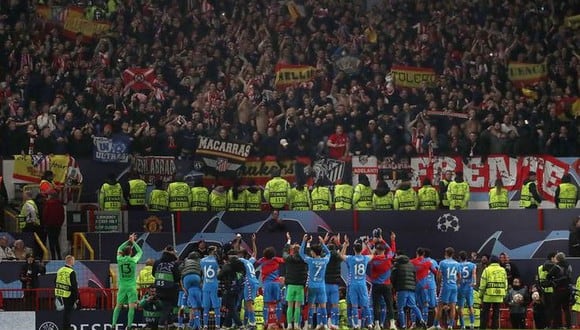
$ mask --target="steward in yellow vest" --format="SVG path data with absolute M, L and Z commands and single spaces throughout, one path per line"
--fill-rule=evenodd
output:
M 373 210 L 393 210 L 394 196 L 393 192 L 391 192 L 389 186 L 384 180 L 380 180 L 377 184 L 377 186 L 374 192 L 372 202 L 373 206 Z
M 537 276 L 536 274 L 537 281 L 546 301 L 550 301 L 551 297 L 550 295 L 554 293 L 554 288 L 552 282 L 547 279 L 549 271 L 555 265 L 556 261 L 555 257 L 556 253 L 551 251 L 547 256 L 547 260 L 543 264 L 538 266 L 537 271 Z
M 399 187 L 396 191 L 394 197 L 394 210 L 417 210 L 418 206 L 418 198 L 416 193 L 411 186 L 410 181 L 405 178 L 403 179 L 406 180 L 402 182 Z
M 468 184 L 464 181 L 463 176 L 463 172 L 457 172 L 456 174 L 455 181 L 449 183 L 447 193 L 447 197 L 449 201 L 449 209 L 467 209 L 470 196 L 470 188 Z
M 323 179 L 319 178 L 316 183 L 311 193 L 312 206 L 312 210 L 317 211 L 326 211 L 330 210 L 332 203 L 332 197 L 330 189 L 326 186 L 323 185 Z
M 489 194 L 489 208 L 494 210 L 501 209 L 509 209 L 509 200 L 508 193 L 507 189 L 503 188 L 503 183 L 501 179 L 497 177 L 495 187 L 490 189 Z
M 99 205 L 101 210 L 110 211 L 120 211 L 122 207 L 123 203 L 123 191 L 121 185 L 118 183 L 114 174 L 109 174 L 107 181 L 102 186 L 100 190 L 99 197 Z
M 578 200 L 578 190 L 576 186 L 571 183 L 571 176 L 567 173 L 562 177 L 561 184 L 557 188 L 555 194 L 555 199 L 556 207 L 560 209 L 569 208 L 575 208 Z
M 130 180 L 128 182 L 128 209 L 144 209 L 145 205 L 147 190 L 147 183 L 143 180 L 138 177 L 139 176 L 135 176 Z
M 496 256 L 492 256 L 490 260 L 490 264 L 483 270 L 480 281 L 479 294 L 483 303 L 492 303 L 499 304 L 503 303 L 505 297 L 508 289 L 508 283 L 506 270 L 500 266 L 499 261 Z M 481 320 L 485 320 L 484 314 Z
M 289 183 L 284 179 L 280 176 L 280 170 L 276 168 L 272 170 L 272 177 L 266 184 L 264 192 L 264 196 L 267 202 L 268 202 L 272 209 L 277 210 L 284 209 L 288 203 L 289 195 L 291 187 Z
M 227 211 L 246 211 L 246 191 L 244 187 L 240 187 L 239 182 L 236 181 L 231 188 L 227 193 Z
M 68 254 L 65 258 L 65 265 L 58 270 L 55 279 L 55 288 L 54 293 L 57 300 L 56 305 L 62 306 L 64 313 L 62 327 L 62 329 L 71 329 L 70 318 L 70 314 L 76 307 L 76 303 L 79 299 L 78 284 L 75 271 L 73 269 L 75 261 L 74 257 Z
M 353 195 L 353 205 L 356 210 L 367 211 L 372 210 L 372 206 L 373 192 L 372 188 L 370 186 L 370 182 L 368 178 L 365 174 L 359 174 L 358 179 L 359 183 L 355 187 Z
M 153 211 L 167 211 L 169 203 L 167 191 L 163 189 L 163 182 L 160 180 L 155 180 L 155 189 L 153 189 L 149 195 L 148 202 L 148 210 Z
M 245 191 L 246 195 L 246 211 L 262 211 L 262 204 L 263 200 L 262 191 L 260 187 L 254 182 L 250 181 Z
M 438 191 L 431 184 L 431 180 L 426 177 L 423 181 L 423 185 L 418 191 L 418 206 L 419 210 L 434 210 L 438 209 L 440 199 Z
M 22 206 L 19 217 L 25 221 L 19 221 L 19 225 L 20 229 L 24 232 L 36 232 L 40 233 L 40 220 L 39 209 L 35 201 L 32 197 L 32 192 L 28 191 L 24 193 L 25 202 Z
M 338 182 L 334 188 L 334 202 L 335 210 L 352 210 L 353 206 L 353 199 L 354 189 L 351 184 L 344 182 Z
M 520 207 L 524 208 L 533 209 L 537 209 L 539 204 L 541 203 L 542 199 L 538 192 L 536 184 L 536 173 L 530 170 L 527 181 L 526 179 L 522 186 L 520 196 Z
M 222 186 L 216 186 L 212 191 L 210 194 L 209 199 L 210 210 L 214 212 L 226 211 L 227 207 L 227 194 L 225 188 Z
M 196 179 L 193 184 L 194 185 L 191 189 L 191 210 L 201 212 L 209 210 L 209 190 L 203 186 L 201 179 Z
M 580 312 L 580 276 L 579 276 L 576 281 L 574 289 L 574 304 L 572 307 L 572 311 L 576 312 L 576 313 Z
M 290 197 L 289 206 L 291 210 L 306 211 L 312 209 L 312 203 L 310 194 L 302 179 L 297 179 L 297 183 L 296 187 L 292 188 L 290 192 Z
M 182 181 L 176 181 L 169 184 L 167 189 L 169 204 L 169 211 L 175 212 L 176 211 L 189 211 L 191 203 L 191 192 L 190 188 L 188 184 Z
M 449 209 L 449 201 L 447 198 L 447 192 L 449 183 L 452 181 L 453 176 L 453 172 L 451 171 L 446 171 L 445 174 L 444 178 L 439 183 L 439 194 L 441 202 L 441 208 L 444 209 Z

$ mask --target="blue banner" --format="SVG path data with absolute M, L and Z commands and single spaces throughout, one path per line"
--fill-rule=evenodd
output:
M 127 136 L 116 135 L 111 137 L 94 137 L 93 140 L 94 145 L 93 152 L 93 158 L 95 161 L 109 163 L 126 163 L 129 159 L 129 150 L 130 140 Z

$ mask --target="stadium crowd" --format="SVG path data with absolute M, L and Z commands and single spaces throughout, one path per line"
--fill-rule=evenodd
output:
M 35 11 L 36 1 L 1 1 L 0 16 L 0 100 L 1 153 L 5 156 L 23 153 L 68 154 L 81 158 L 92 158 L 93 136 L 119 135 L 131 142 L 131 152 L 143 155 L 194 156 L 198 135 L 252 143 L 252 156 L 326 156 L 342 158 L 351 154 L 401 158 L 424 153 L 456 155 L 466 158 L 493 153 L 516 155 L 548 153 L 558 156 L 578 155 L 578 115 L 572 115 L 570 109 L 578 94 L 578 36 L 573 25 L 565 25 L 565 18 L 577 14 L 577 1 L 443 1 L 369 0 L 364 2 L 316 0 L 286 2 L 259 0 L 117 1 L 54 1 L 48 5 L 85 5 L 88 17 L 111 22 L 110 32 L 89 40 L 81 35 L 67 40 L 57 28 L 39 18 Z M 398 88 L 389 77 L 391 66 L 400 65 L 432 68 L 438 74 L 434 85 L 411 89 Z M 547 79 L 523 90 L 508 81 L 507 66 L 510 61 L 533 63 L 547 62 Z M 277 64 L 305 64 L 317 68 L 312 82 L 280 90 L 274 87 L 274 69 Z M 155 78 L 149 90 L 136 91 L 124 88 L 122 71 L 130 67 L 153 68 Z M 427 115 L 428 109 L 465 114 L 467 118 Z M 347 57 L 350 63 L 346 69 L 338 60 Z

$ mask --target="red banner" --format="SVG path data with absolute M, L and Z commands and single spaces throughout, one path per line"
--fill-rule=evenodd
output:
M 462 171 L 473 192 L 487 192 L 495 184 L 496 178 L 501 178 L 504 186 L 509 190 L 520 190 L 523 181 L 528 177 L 530 171 L 536 172 L 538 189 L 543 198 L 550 201 L 554 200 L 555 191 L 561 180 L 562 176 L 570 170 L 570 166 L 555 157 L 549 155 L 514 158 L 507 156 L 498 155 L 488 157 L 487 162 L 482 164 L 481 158 L 473 158 L 465 165 L 460 158 L 444 157 L 428 158 L 430 157 L 416 157 L 411 159 L 411 168 L 413 172 L 413 186 L 418 187 L 424 178 L 430 178 L 437 184 L 446 171 L 450 170 L 455 172 Z
M 155 71 L 153 68 L 129 68 L 124 71 L 122 75 L 125 86 L 125 91 L 131 89 L 135 91 L 148 90 L 153 90 L 154 88 L 153 84 L 156 78 Z

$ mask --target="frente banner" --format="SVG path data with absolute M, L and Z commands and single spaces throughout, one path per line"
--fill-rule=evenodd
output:
M 198 142 L 196 154 L 201 156 L 206 166 L 214 169 L 218 172 L 236 171 L 245 163 L 250 153 L 251 148 L 250 144 L 225 141 L 221 141 L 210 137 L 200 136 Z

